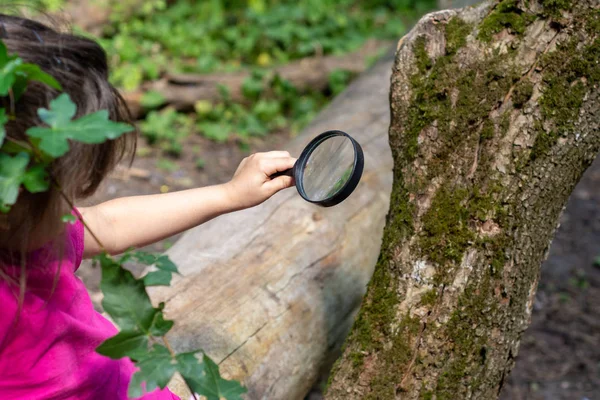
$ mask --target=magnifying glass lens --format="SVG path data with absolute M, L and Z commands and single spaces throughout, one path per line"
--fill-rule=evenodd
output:
M 319 202 L 334 197 L 346 184 L 352 175 L 354 167 L 355 153 L 354 147 L 351 140 L 345 136 L 334 136 L 326 139 L 317 146 L 308 157 L 302 178 L 303 187 L 308 199 L 315 202 Z

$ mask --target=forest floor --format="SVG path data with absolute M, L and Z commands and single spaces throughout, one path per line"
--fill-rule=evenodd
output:
M 600 156 L 576 188 L 561 219 L 561 225 L 552 244 L 548 260 L 544 264 L 530 327 L 523 336 L 515 367 L 503 389 L 501 400 L 600 400 L 600 320 L 597 315 L 600 308 L 600 266 L 593 263 L 600 254 Z M 157 167 L 161 156 L 153 150 L 145 150 L 145 141 L 141 138 L 139 146 L 146 155 L 135 159 L 131 169 L 120 168 L 89 202 L 93 203 L 121 196 L 156 193 L 225 182 L 232 176 L 242 158 L 251 152 L 285 148 L 285 144 L 290 138 L 289 133 L 283 132 L 250 142 L 250 150 L 242 151 L 235 142 L 218 144 L 199 137 L 192 137 L 186 146 L 200 146 L 200 156 L 206 161 L 203 169 L 197 169 L 193 155 L 177 160 L 178 169 L 169 172 Z M 100 271 L 90 265 L 80 269 L 80 274 L 90 291 L 95 303 L 99 305 L 100 295 L 98 287 Z M 153 251 L 164 251 L 179 237 L 175 236 L 150 247 Z M 312 393 L 310 400 L 320 399 L 319 393 Z

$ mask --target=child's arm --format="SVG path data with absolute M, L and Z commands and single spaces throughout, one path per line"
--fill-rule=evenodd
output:
M 231 181 L 225 184 L 164 194 L 119 198 L 95 206 L 79 209 L 87 226 L 91 229 L 110 254 L 118 254 L 132 247 L 145 246 L 201 224 L 222 214 L 247 208 L 260 204 L 279 191 L 294 185 L 293 178 L 286 176 L 281 176 L 271 180 L 269 176 L 277 172 L 293 167 L 296 160 L 286 152 L 268 152 L 255 154 L 243 160 Z M 86 228 L 84 257 L 91 257 L 103 251 L 101 247 Z

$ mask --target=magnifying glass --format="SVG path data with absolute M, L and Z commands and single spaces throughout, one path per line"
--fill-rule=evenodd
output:
M 273 178 L 283 175 L 295 177 L 296 187 L 301 197 L 307 201 L 325 207 L 330 207 L 338 204 L 345 200 L 356 188 L 361 178 L 364 166 L 364 158 L 361 146 L 347 133 L 337 130 L 332 130 L 323 133 L 314 138 L 304 149 L 293 168 L 279 172 L 271 176 Z

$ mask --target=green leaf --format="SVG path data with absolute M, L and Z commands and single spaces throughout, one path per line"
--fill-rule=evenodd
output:
M 0 153 L 0 205 L 5 211 L 7 206 L 14 205 L 18 197 L 20 185 L 23 181 L 30 158 L 27 153 L 20 153 L 12 157 L 5 153 Z
M 229 138 L 232 128 L 229 124 L 223 123 L 219 123 L 206 122 L 198 124 L 198 126 L 204 136 L 210 139 L 214 140 L 218 142 L 225 142 Z
M 141 98 L 140 103 L 144 108 L 149 109 L 153 109 L 163 105 L 166 101 L 165 97 L 161 93 L 157 91 L 152 90 L 145 93 Z
M 171 379 L 177 369 L 176 364 L 167 348 L 161 345 L 155 344 L 147 355 L 137 361 L 136 366 L 140 369 L 134 376 L 130 384 L 128 393 L 130 397 L 139 397 L 140 383 L 145 383 L 145 391 L 148 393 L 154 391 L 157 387 L 164 388 Z
M 64 223 L 67 223 L 74 224 L 77 222 L 78 218 L 74 215 L 70 214 L 66 214 L 61 217 L 61 221 Z
M 132 354 L 137 355 L 140 349 L 144 349 L 147 350 L 148 342 L 148 336 L 141 332 L 137 331 L 121 331 L 116 335 L 108 339 L 95 349 L 97 353 L 115 359 L 119 359 L 125 357 L 132 357 Z
M 0 148 L 1 148 L 4 142 L 6 135 L 5 125 L 7 124 L 9 120 L 7 114 L 6 116 L 6 111 L 4 108 L 0 108 Z
M 205 372 L 204 365 L 195 355 L 202 352 L 202 350 L 198 350 L 196 351 L 178 354 L 176 355 L 177 365 L 177 369 L 183 377 L 187 380 L 202 376 Z
M 172 273 L 168 271 L 159 270 L 153 271 L 148 273 L 144 276 L 143 281 L 146 286 L 169 286 L 171 282 L 172 277 Z
M 165 320 L 162 311 L 158 311 L 155 315 L 150 328 L 150 333 L 154 336 L 161 337 L 165 335 L 173 326 L 174 322 L 170 320 Z M 164 306 L 164 302 L 160 305 Z M 159 309 L 163 309 L 160 306 Z
M 10 60 L 2 67 L 0 67 L 0 96 L 7 96 L 10 90 L 15 82 L 17 78 L 16 71 L 18 67 L 22 64 L 22 59 L 12 57 L 7 59 Z
M 203 359 L 203 370 L 200 374 L 200 367 L 193 365 L 190 357 L 186 355 L 184 360 L 182 355 L 178 356 L 178 370 L 195 393 L 205 396 L 209 400 L 219 400 L 222 398 L 229 400 L 242 400 L 241 395 L 248 391 L 237 381 L 223 379 L 220 375 L 218 367 L 205 353 Z M 181 366 L 182 362 L 185 365 Z
M 39 109 L 38 113 L 43 122 L 50 126 L 49 128 L 43 127 L 32 127 L 26 132 L 29 136 L 41 139 L 39 148 L 50 156 L 57 158 L 65 154 L 69 149 L 68 139 L 90 144 L 101 143 L 109 139 L 115 139 L 125 133 L 132 131 L 133 127 L 127 124 L 114 122 L 109 119 L 108 111 L 102 110 L 82 117 L 76 120 L 72 120 L 76 113 L 76 106 L 71 100 L 67 93 L 61 95 L 50 103 L 49 109 Z
M 1 40 L 0 42 L 0 68 L 2 68 L 7 64 L 9 60 L 8 51 L 6 46 Z
M 49 189 L 50 185 L 47 171 L 45 166 L 39 164 L 32 167 L 27 170 L 23 177 L 23 183 L 26 189 L 31 193 L 38 193 L 47 191 Z
M 38 65 L 32 64 L 22 64 L 16 70 L 17 74 L 21 74 L 26 76 L 29 81 L 37 81 L 45 84 L 57 90 L 62 90 L 60 83 L 53 77 L 47 73 L 42 70 Z
M 167 255 L 160 255 L 156 260 L 155 264 L 157 268 L 165 271 L 169 271 L 173 272 L 178 273 L 178 271 L 177 267 L 170 259 Z
M 139 262 L 146 265 L 152 265 L 156 262 L 156 258 L 157 259 L 155 255 L 150 253 L 141 251 L 137 251 L 137 252 L 132 253 L 132 257 L 136 259 Z
M 596 267 L 600 267 L 600 256 L 598 257 L 597 257 L 594 264 Z
M 102 254 L 94 259 L 100 262 L 102 269 L 102 278 L 100 287 L 104 295 L 102 303 L 104 309 L 122 330 L 137 331 L 148 333 L 155 315 L 156 310 L 152 306 L 143 281 L 135 279 L 131 273 L 123 268 L 112 258 L 106 254 Z

